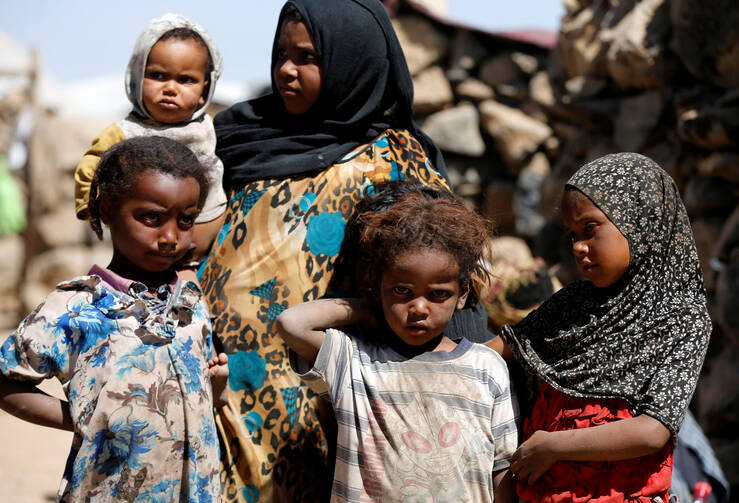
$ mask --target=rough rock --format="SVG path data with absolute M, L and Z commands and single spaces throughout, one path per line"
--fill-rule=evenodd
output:
M 615 123 L 614 140 L 623 151 L 638 151 L 654 129 L 659 123 L 665 102 L 665 94 L 659 90 L 652 90 L 621 100 L 618 116 Z
M 715 152 L 698 162 L 698 174 L 705 177 L 718 178 L 734 183 L 739 183 L 739 154 L 730 152 Z
M 548 73 L 544 71 L 539 71 L 529 80 L 529 93 L 533 101 L 545 107 L 552 107 L 555 103 L 555 99 L 553 90 Z
M 688 70 L 698 79 L 708 81 L 720 87 L 729 88 L 739 86 L 739 38 L 737 30 L 739 23 L 739 3 L 734 0 L 714 0 L 710 2 L 690 0 L 671 0 L 672 37 L 671 47 Z
M 470 73 L 478 66 L 480 61 L 487 55 L 487 49 L 480 41 L 477 36 L 468 30 L 458 30 L 453 37 L 450 45 L 449 68 L 447 72 L 448 77 L 454 82 L 458 82 L 469 77 Z
M 739 291 L 739 260 L 733 260 L 724 266 L 722 270 L 718 273 L 716 280 L 716 295 L 715 302 L 717 319 L 723 331 L 732 338 L 735 343 L 739 344 L 739 297 L 736 296 Z
M 424 69 L 440 61 L 447 54 L 449 43 L 445 35 L 438 31 L 431 22 L 419 16 L 410 15 L 393 18 L 392 22 L 405 56 L 411 75 L 415 75 Z
M 550 174 L 550 166 L 546 154 L 542 152 L 538 152 L 532 157 L 531 162 L 521 170 L 516 182 L 516 189 L 514 195 L 513 206 L 515 214 L 515 228 L 518 235 L 526 237 L 532 237 L 537 234 L 546 222 L 546 218 L 539 212 L 541 197 L 542 184 Z
M 603 76 L 607 75 L 606 60 L 607 47 L 599 36 L 602 19 L 607 13 L 608 6 L 599 1 L 596 5 L 592 5 L 574 11 L 563 18 L 557 50 L 558 55 L 567 76 L 571 77 L 583 75 L 596 75 Z
M 486 100 L 480 104 L 480 111 L 483 127 L 494 140 L 499 151 L 510 167 L 514 169 L 518 166 L 552 135 L 552 130 L 547 124 L 527 116 L 517 109 L 512 108 L 492 100 Z
M 532 77 L 539 69 L 539 61 L 536 56 L 521 52 L 515 51 L 512 52 L 510 57 L 512 62 L 517 66 L 522 73 Z
M 413 78 L 414 88 L 414 93 L 413 110 L 415 114 L 424 115 L 441 110 L 452 103 L 454 96 L 450 85 L 441 67 L 437 66 L 432 66 L 422 71 Z
M 736 204 L 739 195 L 736 188 L 726 183 L 719 179 L 706 178 L 695 176 L 689 179 L 685 186 L 683 197 L 684 204 L 689 215 L 694 216 L 704 215 L 713 213 L 726 214 L 733 209 Z
M 513 195 L 515 188 L 514 184 L 498 181 L 487 186 L 484 192 L 483 199 L 480 209 L 482 214 L 493 221 L 494 228 L 499 235 L 513 234 L 515 230 L 515 214 L 513 208 Z
M 677 132 L 682 140 L 707 150 L 719 150 L 731 147 L 736 147 L 739 136 L 739 90 L 729 91 L 714 103 L 685 110 L 679 114 L 677 125 Z
M 699 385 L 699 420 L 707 435 L 711 436 L 715 435 L 722 436 L 739 428 L 739 368 L 736 364 L 739 359 L 739 344 L 730 341 L 726 341 L 721 351 L 710 363 L 710 371 L 705 375 Z
M 566 91 L 573 101 L 577 101 L 595 96 L 601 93 L 607 86 L 607 81 L 601 78 L 585 76 L 577 76 L 565 81 L 565 87 Z
M 458 97 L 463 100 L 470 100 L 475 102 L 479 102 L 488 99 L 493 99 L 495 96 L 494 90 L 489 86 L 477 79 L 469 78 L 462 81 L 457 85 L 455 90 Z
M 485 144 L 480 132 L 478 112 L 474 104 L 464 103 L 456 107 L 441 111 L 431 115 L 422 123 L 422 128 L 434 141 L 441 150 L 469 156 L 481 156 L 485 151 Z
M 75 215 L 73 204 L 65 204 L 53 212 L 43 214 L 36 219 L 34 225 L 43 243 L 43 249 L 47 249 L 59 247 L 63 247 L 85 242 L 88 232 L 89 225 L 87 221 L 78 220 Z
M 639 2 L 612 28 L 603 30 L 600 36 L 609 46 L 606 56 L 606 62 L 609 74 L 620 87 L 626 89 L 636 88 L 647 89 L 663 85 L 670 80 L 676 69 L 675 61 L 667 49 L 666 42 L 670 30 L 669 7 L 669 0 L 644 0 Z
M 700 263 L 704 278 L 705 286 L 708 291 L 713 291 L 715 284 L 716 272 L 711 266 L 711 253 L 716 241 L 716 237 L 720 234 L 723 224 L 723 218 L 719 217 L 709 217 L 707 218 L 692 219 L 691 224 L 692 228 Z
M 498 85 L 511 83 L 518 79 L 522 74 L 520 67 L 513 62 L 510 53 L 502 53 L 486 60 L 481 64 L 479 72 L 479 79 L 485 83 L 495 88 Z

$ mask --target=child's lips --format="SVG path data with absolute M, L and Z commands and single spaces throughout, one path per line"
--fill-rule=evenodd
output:
M 179 106 L 175 101 L 166 99 L 160 101 L 159 104 L 160 107 L 169 110 L 174 110 L 179 108 Z
M 295 89 L 287 87 L 279 87 L 279 91 L 281 95 L 286 96 L 297 96 L 299 93 L 299 91 Z

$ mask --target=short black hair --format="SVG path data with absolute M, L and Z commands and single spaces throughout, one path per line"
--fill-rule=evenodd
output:
M 106 151 L 101 158 L 95 171 L 90 188 L 89 215 L 90 224 L 97 237 L 102 240 L 102 229 L 100 213 L 100 201 L 105 200 L 115 203 L 125 200 L 137 177 L 148 170 L 170 175 L 176 178 L 193 178 L 198 182 L 200 189 L 198 209 L 202 208 L 208 192 L 209 184 L 204 170 L 194 153 L 185 145 L 169 138 L 157 136 L 147 136 L 123 140 Z

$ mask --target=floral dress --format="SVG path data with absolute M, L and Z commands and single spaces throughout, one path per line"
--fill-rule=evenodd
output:
M 8 378 L 37 382 L 54 376 L 59 379 L 67 396 L 74 425 L 73 441 L 59 493 L 60 501 L 123 501 L 127 502 L 220 501 L 219 450 L 212 406 L 212 391 L 206 369 L 212 346 L 209 316 L 197 284 L 175 282 L 160 290 L 158 298 L 142 294 L 147 288 L 142 284 L 126 280 L 107 270 L 94 267 L 91 274 L 61 283 L 21 324 L 0 349 L 0 371 Z
M 387 130 L 363 151 L 314 175 L 256 181 L 231 194 L 225 222 L 207 261 L 200 272 L 200 280 L 213 316 L 216 340 L 229 356 L 231 406 L 222 408 L 217 419 L 224 442 L 224 499 L 228 501 L 322 501 L 330 493 L 333 472 L 335 425 L 330 405 L 312 392 L 290 368 L 285 344 L 276 333 L 273 322 L 286 307 L 319 298 L 326 292 L 343 239 L 345 226 L 357 200 L 377 182 L 410 178 L 445 188 L 445 180 L 430 165 L 420 144 L 406 130 Z

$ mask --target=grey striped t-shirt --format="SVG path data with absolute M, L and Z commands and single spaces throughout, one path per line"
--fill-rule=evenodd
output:
M 489 348 L 463 339 L 452 352 L 430 352 L 408 359 L 390 349 L 352 337 L 338 330 L 330 329 L 325 332 L 324 341 L 313 368 L 300 375 L 312 389 L 332 402 L 338 424 L 338 441 L 332 501 L 371 501 L 446 500 L 480 502 L 493 502 L 493 472 L 507 468 L 518 441 L 518 409 L 510 386 L 507 368 L 501 357 Z M 293 366 L 299 373 L 306 370 L 307 364 L 292 353 Z

